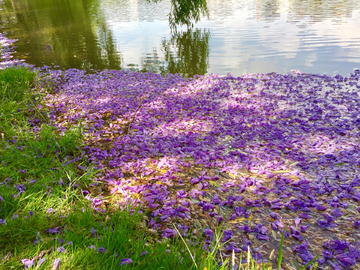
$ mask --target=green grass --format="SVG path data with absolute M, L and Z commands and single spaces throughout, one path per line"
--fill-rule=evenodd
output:
M 46 259 L 38 269 L 51 269 L 55 259 L 61 259 L 60 269 L 206 269 L 229 269 L 235 258 L 223 261 L 219 253 L 221 234 L 221 227 L 215 235 L 211 252 L 205 252 L 202 247 L 201 232 L 196 236 L 181 237 L 165 240 L 158 238 L 157 234 L 150 231 L 143 225 L 145 215 L 132 208 L 122 211 L 114 205 L 108 212 L 94 211 L 91 203 L 81 191 L 93 183 L 97 173 L 81 155 L 82 142 L 81 129 L 77 128 L 59 135 L 56 129 L 47 124 L 47 113 L 44 109 L 43 98 L 44 94 L 37 85 L 38 75 L 34 72 L 24 68 L 11 68 L 0 71 L 0 136 L 0 217 L 6 224 L 0 225 L 0 269 L 25 269 L 21 259 L 34 259 L 34 270 L 38 264 L 41 257 Z M 272 268 L 265 265 L 257 265 L 251 258 L 250 253 L 244 255 L 250 261 L 246 266 L 237 268 L 247 270 L 262 269 L 267 270 Z M 31 118 L 39 118 L 38 126 L 34 128 L 27 121 Z M 121 259 L 130 258 L 134 263 L 120 266 Z M 47 230 L 56 228 L 60 231 L 54 235 Z M 79 169 L 79 165 L 88 167 L 86 171 Z M 279 268 L 281 264 L 282 253 L 280 248 Z M 223 263 L 221 267 L 217 265 L 219 260 Z M 64 250 L 60 253 L 62 244 Z M 189 245 L 191 240 L 194 245 Z

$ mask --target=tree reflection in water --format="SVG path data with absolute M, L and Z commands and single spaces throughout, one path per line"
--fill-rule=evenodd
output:
M 153 52 L 153 59 L 148 59 L 144 64 L 143 70 L 149 70 L 153 71 L 158 70 L 163 74 L 170 73 L 179 73 L 187 77 L 191 77 L 196 74 L 203 75 L 207 72 L 209 65 L 209 43 L 210 31 L 205 29 L 193 29 L 193 24 L 200 20 L 201 15 L 205 16 L 209 16 L 206 0 L 194 0 L 190 1 L 186 0 L 171 0 L 171 10 L 168 16 L 169 18 L 169 25 L 172 30 L 172 37 L 168 40 L 164 39 L 162 42 L 162 49 L 165 53 L 165 63 L 159 62 L 156 51 Z M 187 25 L 187 31 L 178 31 L 177 26 Z M 146 0 L 149 2 L 153 2 L 157 3 L 163 0 Z
M 78 0 L 74 1 L 58 0 L 52 0 L 48 1 L 40 0 L 7 0 L 1 7 L 0 20 L 7 24 L 7 30 L 15 30 L 16 36 L 9 33 L 8 37 L 19 39 L 16 43 L 17 48 L 17 52 L 14 56 L 20 59 L 25 59 L 30 63 L 36 66 L 53 63 L 62 67 L 60 68 L 69 68 L 120 69 L 121 63 L 121 59 L 120 55 L 116 50 L 114 39 L 111 31 L 107 26 L 104 18 L 99 10 L 99 0 Z
M 165 72 L 172 73 L 179 73 L 186 77 L 190 77 L 196 74 L 203 75 L 206 73 L 209 66 L 209 44 L 210 30 L 205 30 L 197 29 L 195 30 L 189 29 L 186 31 L 178 33 L 174 33 L 170 41 L 163 40 L 162 45 L 165 52 L 165 60 L 167 63 L 167 67 Z M 176 47 L 177 51 L 175 56 L 171 51 L 171 46 Z

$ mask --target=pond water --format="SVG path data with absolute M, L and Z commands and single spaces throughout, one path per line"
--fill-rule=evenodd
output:
M 181 0 L 166 0 L 160 1 L 144 0 L 4 0 L 0 12 L 0 25 L 8 37 L 17 39 L 15 57 L 37 66 L 57 64 L 62 68 L 125 69 L 145 70 L 163 73 L 180 73 L 186 76 L 197 74 L 217 73 L 223 75 L 230 73 L 236 77 L 246 73 L 266 73 L 271 72 L 286 73 L 293 69 L 308 73 L 337 74 L 345 75 L 360 67 L 360 0 L 208 0 L 205 7 L 200 5 L 201 11 L 208 10 L 207 15 L 203 14 L 198 22 L 193 22 L 193 26 L 175 25 L 169 21 L 169 15 L 174 18 L 174 3 Z M 205 0 L 192 0 L 199 3 Z

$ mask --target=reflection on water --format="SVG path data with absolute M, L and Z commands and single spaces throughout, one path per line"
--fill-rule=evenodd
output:
M 176 33 L 172 36 L 171 40 L 163 40 L 162 45 L 163 51 L 165 51 L 165 61 L 167 64 L 166 72 L 175 73 L 180 73 L 188 77 L 192 76 L 196 74 L 203 74 L 207 73 L 209 62 L 208 58 L 209 56 L 209 41 L 210 33 L 207 29 L 203 31 L 199 29 L 193 31 L 190 29 L 181 33 Z M 175 55 L 171 52 L 176 51 Z
M 218 0 L 121 0 L 4 0 L 0 14 L 1 25 L 9 38 L 18 38 L 16 57 L 38 66 L 55 64 L 65 68 L 73 68 L 116 69 L 125 68 L 146 71 L 180 73 L 188 76 L 211 73 L 240 75 L 244 73 L 273 72 L 285 73 L 293 69 L 312 73 L 347 74 L 360 66 L 360 2 L 356 0 Z
M 6 31 L 10 37 L 18 39 L 16 43 L 17 47 L 15 57 L 25 59 L 30 63 L 38 66 L 55 64 L 65 68 L 73 67 L 78 68 L 89 66 L 98 69 L 111 68 L 116 69 L 120 68 L 121 64 L 119 52 L 116 51 L 112 33 L 106 24 L 104 19 L 99 12 L 99 0 L 52 1 L 36 0 L 27 1 L 25 0 L 11 0 L 2 5 L 1 18 Z

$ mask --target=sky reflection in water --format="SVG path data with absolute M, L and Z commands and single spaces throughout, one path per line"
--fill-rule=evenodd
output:
M 0 16 L 4 30 L 8 32 L 8 37 L 18 39 L 16 56 L 38 66 L 55 64 L 65 68 L 78 68 L 111 69 L 132 68 L 138 70 L 147 70 L 164 73 L 180 73 L 186 76 L 197 74 L 216 73 L 222 75 L 230 72 L 237 77 L 245 73 L 264 73 L 271 72 L 286 73 L 293 69 L 309 73 L 341 74 L 346 75 L 360 66 L 360 33 L 357 28 L 360 23 L 360 3 L 354 0 L 340 1 L 292 1 L 284 0 L 272 1 L 258 0 L 238 1 L 232 0 L 226 1 L 208 0 L 209 17 L 204 16 L 189 30 L 185 25 L 172 32 L 169 24 L 168 15 L 171 9 L 171 2 L 167 0 L 152 4 L 145 0 L 79 0 L 70 2 L 60 1 L 55 2 L 35 0 L 30 2 L 6 0 Z

